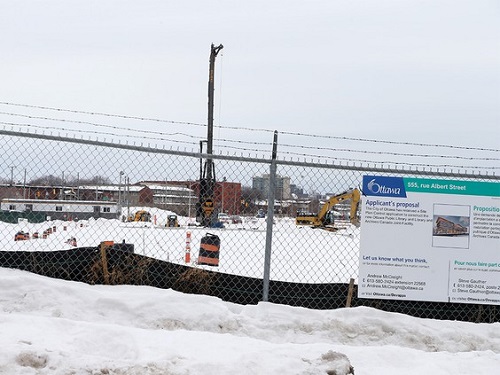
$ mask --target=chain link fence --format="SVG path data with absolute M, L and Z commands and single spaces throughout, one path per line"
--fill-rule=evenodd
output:
M 205 154 L 201 152 L 156 149 L 147 145 L 117 144 L 64 137 L 2 131 L 0 146 L 2 156 L 0 232 L 1 236 L 0 266 L 25 270 L 49 276 L 95 284 L 119 284 L 148 285 L 216 296 L 228 301 L 244 304 L 267 300 L 271 302 L 318 309 L 330 309 L 351 306 L 366 306 L 423 317 L 481 322 L 500 322 L 498 306 L 484 305 L 359 299 L 356 292 L 361 227 L 353 224 L 351 214 L 352 200 L 341 201 L 331 212 L 330 230 L 316 229 L 307 225 L 297 225 L 296 217 L 320 211 L 328 197 L 360 187 L 363 175 L 373 173 L 390 176 L 426 176 L 481 180 L 498 178 L 434 172 L 386 170 L 374 167 L 344 167 L 318 162 L 297 162 L 268 158 Z M 215 183 L 213 197 L 215 221 L 211 227 L 199 226 L 196 219 L 201 177 L 208 156 L 215 167 Z

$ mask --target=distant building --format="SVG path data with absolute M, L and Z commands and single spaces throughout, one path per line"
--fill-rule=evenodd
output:
M 284 177 L 277 175 L 276 178 L 275 199 L 279 201 L 288 200 L 292 198 L 291 193 L 290 177 Z M 265 174 L 261 176 L 256 176 L 252 178 L 252 188 L 253 188 L 263 193 L 266 198 L 270 188 L 270 174 Z
M 292 197 L 292 198 L 297 199 L 307 198 L 308 196 L 309 195 L 305 194 L 303 188 L 298 186 L 295 184 L 290 184 L 290 189 Z
M 67 189 L 65 191 L 66 198 L 69 198 L 70 193 L 72 197 L 76 195 L 76 199 L 81 200 L 104 200 L 102 201 L 114 200 L 123 206 L 133 206 L 144 205 L 148 206 L 153 204 L 153 193 L 149 187 L 140 185 L 83 185 L 75 188 Z
M 195 216 L 195 206 L 198 198 L 194 190 L 187 186 L 181 186 L 163 181 L 143 181 L 138 184 L 147 187 L 152 193 L 153 206 L 172 211 L 180 215 L 192 217 Z
M 147 186 L 131 185 L 93 185 L 67 186 L 57 186 L 23 185 L 18 185 L 8 186 L 4 185 L 0 186 L 0 199 L 10 198 L 25 199 L 58 200 L 95 201 L 114 201 L 126 205 L 151 205 L 153 202 L 153 195 L 151 191 Z
M 191 216 L 195 216 L 195 207 L 198 200 L 200 187 L 199 186 L 199 181 L 143 181 L 138 184 L 147 186 L 152 190 L 155 204 L 159 207 L 171 210 L 181 215 Z M 217 181 L 214 187 L 214 192 L 213 197 L 215 205 L 217 211 L 226 213 L 230 215 L 236 215 L 240 213 L 241 207 L 241 184 L 236 182 L 229 182 L 224 180 L 222 181 Z
M 62 186 L 41 186 L 18 184 L 14 185 L 8 184 L 0 185 L 0 199 L 21 199 L 75 201 L 93 201 L 116 202 L 120 207 L 135 206 L 153 206 L 172 211 L 180 215 L 194 217 L 199 194 L 199 181 L 143 181 L 133 184 Z M 231 215 L 238 215 L 241 210 L 241 184 L 224 180 L 216 183 L 214 189 L 214 201 L 218 212 L 224 212 Z
M 10 199 L 6 198 L 1 201 L 0 208 L 0 221 L 12 223 L 17 223 L 19 219 L 26 219 L 30 222 L 35 223 L 39 223 L 48 220 L 63 220 L 67 221 L 87 219 L 93 218 L 96 219 L 100 218 L 115 219 L 119 218 L 119 207 L 116 201 L 83 201 L 46 199 L 30 199 L 14 198 Z

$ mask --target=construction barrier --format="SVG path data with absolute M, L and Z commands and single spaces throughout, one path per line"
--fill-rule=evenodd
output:
M 114 250 L 119 250 L 128 253 L 133 254 L 135 250 L 134 244 L 125 243 L 125 241 L 121 242 L 123 243 L 115 243 L 111 245 L 111 249 Z
M 14 237 L 14 241 L 18 241 L 29 240 L 30 238 L 29 233 L 26 233 L 22 231 L 18 232 L 17 232 Z
M 219 260 L 220 238 L 213 234 L 207 233 L 201 240 L 199 253 L 198 260 L 198 264 L 200 265 L 219 266 Z
M 189 231 L 187 231 L 186 235 L 186 239 L 185 258 L 185 264 L 190 263 L 191 259 L 190 257 L 191 247 L 191 232 Z
M 70 237 L 72 238 L 68 238 L 66 242 L 67 243 L 71 245 L 72 246 L 76 247 L 77 245 L 77 241 L 75 237 Z

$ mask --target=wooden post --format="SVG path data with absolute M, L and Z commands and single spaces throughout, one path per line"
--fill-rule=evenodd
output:
M 105 242 L 101 242 L 100 247 L 102 263 L 103 273 L 104 278 L 104 282 L 107 286 L 109 283 L 109 274 L 107 260 L 106 249 L 107 249 L 109 245 L 109 241 L 103 241 Z
M 346 308 L 347 308 L 351 307 L 351 303 L 353 294 L 354 286 L 354 280 L 352 277 L 350 280 L 348 292 L 346 304 Z

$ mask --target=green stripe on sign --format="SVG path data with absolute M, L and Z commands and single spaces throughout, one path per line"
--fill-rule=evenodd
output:
M 452 180 L 431 179 L 409 178 L 403 178 L 405 186 L 406 192 L 421 192 L 430 193 L 451 194 L 468 195 L 483 196 L 500 197 L 500 183 L 494 182 L 480 182 L 474 181 Z

